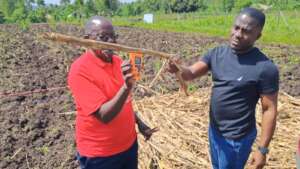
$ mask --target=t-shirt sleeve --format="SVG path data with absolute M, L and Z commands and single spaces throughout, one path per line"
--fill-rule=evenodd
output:
M 81 109 L 80 110 L 79 112 L 83 112 L 85 116 L 86 115 L 90 115 L 93 113 L 103 105 L 101 104 L 103 104 L 108 101 L 108 99 L 102 90 L 96 85 L 86 76 L 79 73 L 71 75 L 69 75 L 68 80 L 68 84 L 71 91 L 76 104 L 77 109 Z
M 213 56 L 214 56 L 217 49 L 218 48 L 215 48 L 210 50 L 205 54 L 203 54 L 205 55 L 201 57 L 200 60 L 201 61 L 207 64 L 209 68 L 210 69 L 211 69 L 211 65 Z
M 271 62 L 267 62 L 264 66 L 262 71 L 260 75 L 258 86 L 259 93 L 264 94 L 270 94 L 278 91 L 279 89 L 279 72 L 277 67 Z

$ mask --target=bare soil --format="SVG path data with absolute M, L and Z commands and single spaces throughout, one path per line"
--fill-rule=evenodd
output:
M 82 29 L 76 26 L 66 25 L 59 25 L 52 27 L 45 24 L 33 25 L 28 31 L 22 31 L 14 25 L 0 25 L 0 32 L 0 126 L 0 168 L 6 169 L 39 168 L 78 168 L 75 158 L 74 127 L 74 116 L 67 113 L 75 110 L 72 98 L 66 87 L 66 79 L 68 70 L 73 60 L 77 58 L 85 49 L 79 47 L 54 43 L 40 38 L 39 33 L 53 31 L 76 36 L 82 36 Z M 182 57 L 186 65 L 191 64 L 209 49 L 222 43 L 226 43 L 226 39 L 200 36 L 196 34 L 162 32 L 133 28 L 120 27 L 116 29 L 119 36 L 118 42 L 129 46 L 147 48 L 177 54 Z M 258 45 L 263 51 L 274 60 L 280 69 L 281 79 L 280 88 L 294 97 L 300 97 L 300 46 L 272 45 Z M 145 60 L 146 68 L 140 85 L 148 86 L 160 68 L 163 61 L 146 55 Z M 174 76 L 165 72 L 152 87 L 155 92 L 164 93 L 179 89 Z M 191 83 L 189 91 L 199 87 L 206 87 L 211 85 L 210 76 L 206 76 Z M 152 95 L 150 91 L 137 87 L 135 93 L 137 99 Z M 39 92 L 31 94 L 19 92 L 51 90 L 47 92 Z M 127 54 L 121 53 L 122 56 Z

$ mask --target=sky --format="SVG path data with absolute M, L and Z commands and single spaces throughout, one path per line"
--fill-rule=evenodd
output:
M 48 4 L 59 4 L 60 0 L 45 0 L 45 3 Z
M 134 0 L 118 0 L 121 2 L 132 2 L 136 0 Z
M 45 0 L 45 3 L 48 4 L 59 4 L 60 0 Z M 134 0 L 119 0 L 122 2 L 132 2 L 136 0 Z

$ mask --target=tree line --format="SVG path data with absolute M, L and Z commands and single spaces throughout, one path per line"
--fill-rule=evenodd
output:
M 31 23 L 39 23 L 46 22 L 50 20 L 55 21 L 70 21 L 87 18 L 94 15 L 99 15 L 112 17 L 115 16 L 133 16 L 140 15 L 144 13 L 156 13 L 156 12 L 165 14 L 170 13 L 182 13 L 199 11 L 210 12 L 223 12 L 227 13 L 256 4 L 262 4 L 268 7 L 272 7 L 274 9 L 289 10 L 300 9 L 300 0 L 137 0 L 131 3 L 122 3 L 117 0 L 61 0 L 59 4 L 53 5 L 54 4 L 46 5 L 44 0 L 0 0 L 0 23 L 18 23 L 22 24 Z

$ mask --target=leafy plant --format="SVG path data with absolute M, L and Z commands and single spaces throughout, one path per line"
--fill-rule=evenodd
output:
M 188 87 L 188 92 L 194 92 L 199 88 L 194 84 L 189 84 Z
M 52 30 L 52 31 L 56 31 L 57 25 L 57 23 L 53 16 L 49 15 L 46 16 L 46 17 L 48 25 L 49 25 Z
M 36 150 L 37 151 L 44 155 L 46 155 L 49 151 L 49 147 L 44 145 L 45 146 L 35 148 Z
M 31 23 L 29 19 L 25 19 L 23 20 L 19 20 L 17 23 L 20 28 L 24 31 L 28 30 L 30 27 Z
M 3 24 L 5 21 L 4 15 L 2 11 L 0 11 L 0 24 Z

